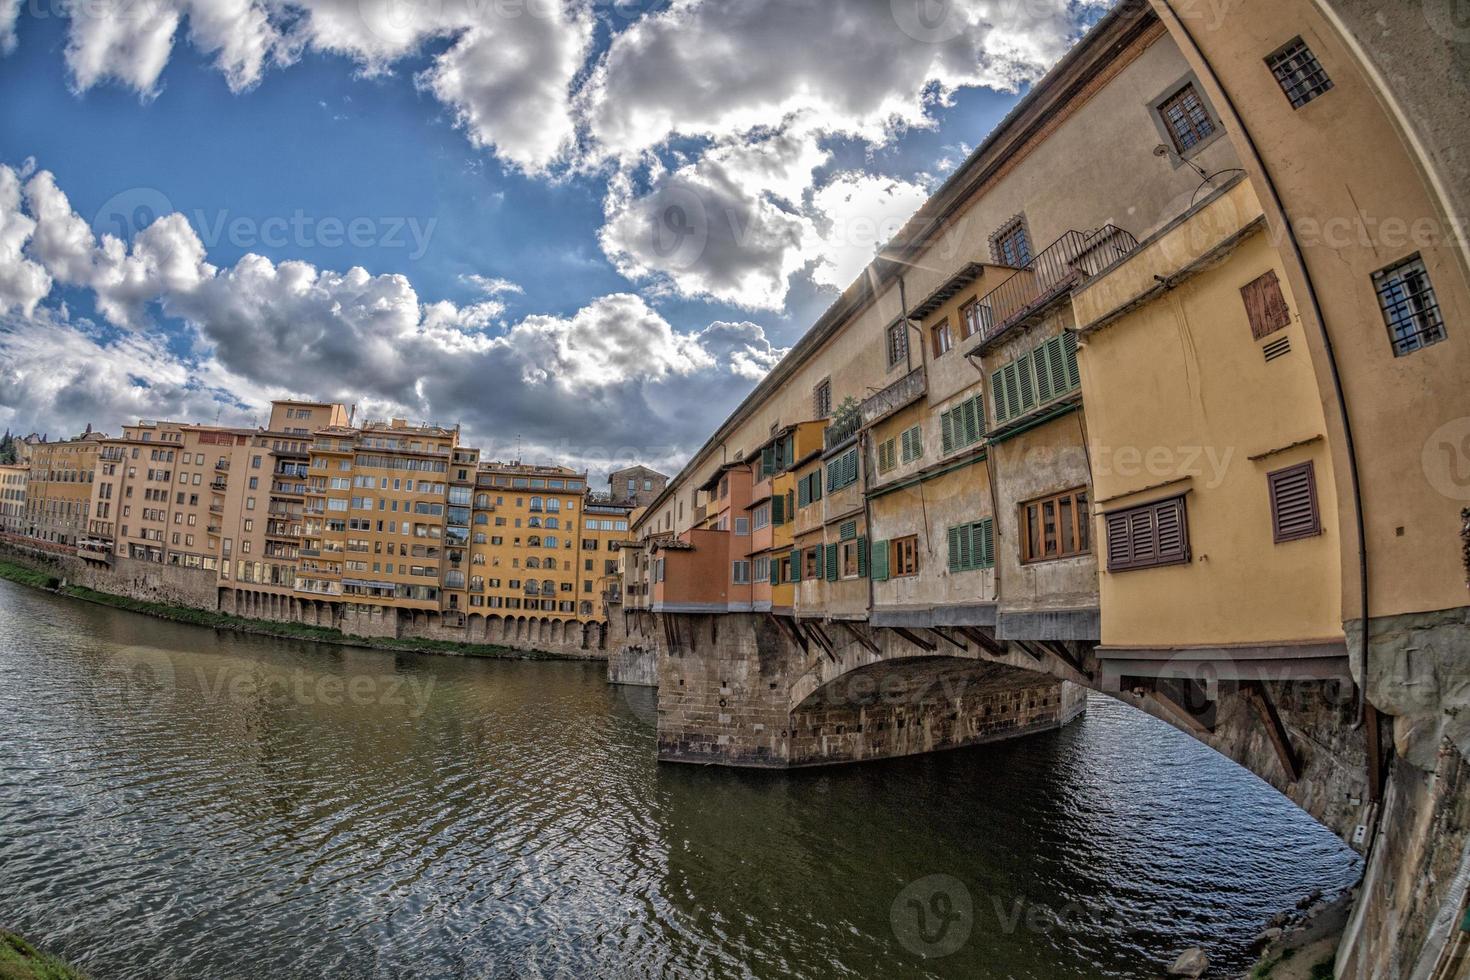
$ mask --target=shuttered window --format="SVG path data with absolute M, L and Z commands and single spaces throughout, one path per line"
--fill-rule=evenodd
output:
M 886 473 L 894 469 L 897 465 L 896 456 L 896 446 L 895 439 L 889 438 L 878 445 L 878 469 L 880 473 Z
M 826 544 L 825 553 L 826 560 L 825 565 L 825 577 L 827 581 L 835 581 L 839 579 L 838 546 L 836 543 Z
M 993 518 L 985 518 L 980 521 L 948 528 L 949 557 L 948 562 L 949 571 L 956 572 L 990 568 L 994 567 L 993 536 Z
M 1317 536 L 1322 530 L 1316 492 L 1314 466 L 1310 461 L 1267 474 L 1272 514 L 1274 539 L 1277 544 Z
M 886 581 L 889 576 L 889 570 L 890 542 L 886 540 L 873 540 L 868 550 L 870 577 L 875 581 Z
M 1108 570 L 1117 571 L 1188 563 L 1189 549 L 1185 503 L 1180 496 L 1106 514 Z
M 786 519 L 785 510 L 785 505 L 786 501 L 784 495 L 776 495 L 771 502 L 771 520 L 772 524 L 778 526 L 784 524 Z
M 822 479 L 822 472 L 820 468 L 798 479 L 798 490 L 797 501 L 798 507 L 804 508 L 822 499 L 823 488 Z
M 849 540 L 857 538 L 857 523 L 854 519 L 842 523 L 839 527 L 839 536 L 841 540 Z
M 1284 299 L 1275 270 L 1269 270 L 1264 274 L 1242 287 L 1240 291 L 1254 339 L 1258 340 L 1290 324 L 1290 311 Z
M 942 452 L 946 454 L 980 441 L 985 431 L 985 422 L 983 400 L 980 395 L 976 395 L 948 411 L 941 413 Z
M 1077 363 L 1077 337 L 1070 330 L 1046 341 L 1030 352 L 991 373 L 991 389 L 996 424 L 1008 422 L 1037 407 L 1080 388 L 1080 373 Z
M 857 450 L 853 449 L 831 460 L 827 465 L 827 492 L 834 492 L 855 483 L 857 479 Z
M 922 429 L 918 426 L 914 426 L 901 433 L 901 456 L 902 462 L 907 463 L 914 461 L 922 457 L 923 453 L 922 438 Z

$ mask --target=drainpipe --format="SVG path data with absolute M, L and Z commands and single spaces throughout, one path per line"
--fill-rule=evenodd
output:
M 1365 526 L 1365 515 L 1354 435 L 1333 342 L 1320 302 L 1315 283 L 1271 172 L 1262 157 L 1251 133 L 1242 121 L 1234 100 L 1201 50 L 1188 26 L 1173 8 L 1171 0 L 1156 0 L 1170 13 L 1179 31 L 1187 40 L 1223 98 L 1262 175 L 1277 212 L 1281 215 L 1286 236 L 1308 288 L 1308 299 L 1320 329 L 1338 411 L 1342 422 L 1352 490 L 1358 555 L 1362 634 L 1358 652 L 1361 683 L 1357 684 L 1355 729 L 1363 726 L 1367 712 L 1365 689 L 1367 677 L 1369 615 L 1369 571 Z M 1370 799 L 1377 803 L 1381 794 L 1376 774 L 1379 767 L 1376 717 L 1370 724 Z

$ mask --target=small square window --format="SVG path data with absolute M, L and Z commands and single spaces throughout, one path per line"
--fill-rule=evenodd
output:
M 1202 143 L 1216 132 L 1215 124 L 1192 82 L 1187 84 L 1159 104 L 1158 111 L 1178 152 L 1183 155 Z
M 1316 57 L 1299 36 L 1265 59 L 1267 64 L 1294 109 L 1299 108 L 1332 88 L 1333 84 Z
M 992 256 L 997 263 L 1016 268 L 1024 267 L 1031 261 L 1032 252 L 1024 219 L 1018 217 L 1005 225 L 991 237 Z
M 889 369 L 907 360 L 908 351 L 907 322 L 901 319 L 892 324 L 887 328 L 886 337 L 886 346 L 888 365 Z
M 1445 339 L 1446 335 L 1440 308 L 1426 269 L 1420 256 L 1416 254 L 1410 258 L 1373 274 L 1373 283 L 1389 334 L 1395 356 L 1403 356 L 1421 348 Z

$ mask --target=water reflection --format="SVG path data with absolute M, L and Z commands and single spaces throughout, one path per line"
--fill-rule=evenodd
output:
M 222 633 L 150 620 L 0 584 L 0 829 L 0 921 L 36 935 L 98 977 L 296 974 L 406 975 L 1142 976 L 1194 943 L 1228 968 L 1246 965 L 1245 946 L 1264 919 L 1314 888 L 1349 884 L 1357 874 L 1352 854 L 1260 782 L 1175 731 L 1102 698 L 1069 730 L 1023 742 L 875 765 L 785 774 L 655 765 L 650 691 L 607 688 L 597 665 L 476 661 L 389 654 Z

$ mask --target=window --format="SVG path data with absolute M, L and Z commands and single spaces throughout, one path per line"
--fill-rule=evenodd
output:
M 1317 536 L 1322 530 L 1316 492 L 1314 467 L 1311 461 L 1269 473 L 1267 477 L 1272 514 L 1274 542 L 1282 543 Z
M 1275 271 L 1270 270 L 1244 286 L 1240 290 L 1250 324 L 1253 338 L 1258 340 L 1289 325 L 1291 315 L 1283 296 Z
M 935 358 L 939 357 L 950 351 L 953 346 L 953 337 L 948 318 L 944 318 L 931 329 L 932 348 Z
M 976 395 L 948 411 L 941 413 L 942 453 L 947 454 L 957 449 L 972 445 L 980 441 L 985 432 L 985 419 L 982 399 L 980 395 Z
M 768 581 L 770 576 L 769 557 L 763 556 L 754 559 L 752 567 L 752 577 L 754 581 L 759 581 L 763 582 Z
M 734 520 L 734 533 L 738 536 L 747 536 L 750 532 L 750 519 L 743 517 L 736 517 Z
M 827 467 L 827 492 L 833 492 L 842 489 L 856 482 L 857 478 L 857 449 L 852 449 L 828 462 Z
M 823 561 L 823 549 L 819 544 L 817 547 L 805 550 L 802 554 L 803 558 L 803 578 L 810 580 L 819 579 L 823 577 L 822 565 Z
M 901 319 L 887 327 L 886 336 L 887 364 L 890 369 L 899 363 L 907 361 L 908 347 L 907 322 Z
M 997 263 L 1016 268 L 1023 267 L 1031 261 L 1032 253 L 1024 218 L 1017 217 L 1005 225 L 991 237 L 992 256 Z
M 991 390 L 997 424 L 1009 421 L 1036 407 L 1080 388 L 1080 376 L 1076 359 L 1077 341 L 1075 333 L 1064 331 L 1016 360 L 991 373 Z
M 1297 37 L 1266 58 L 1266 62 L 1293 108 L 1299 108 L 1332 88 L 1333 84 L 1316 57 L 1301 39 Z
M 897 467 L 895 438 L 889 438 L 878 445 L 877 455 L 878 459 L 878 469 L 880 473 L 886 473 Z
M 1216 131 L 1215 124 L 1192 82 L 1188 83 L 1157 105 L 1157 110 L 1179 154 L 1183 155 L 1200 145 Z
M 844 579 L 857 577 L 862 574 L 862 562 L 859 557 L 861 551 L 865 546 L 866 542 L 855 539 L 840 541 L 840 566 L 839 571 L 840 577 Z
M 733 583 L 743 585 L 750 584 L 750 572 L 751 574 L 750 562 L 742 560 L 732 562 L 732 579 Z
M 820 382 L 814 389 L 814 418 L 823 418 L 830 415 L 832 407 L 830 377 Z
M 922 430 L 920 426 L 916 425 L 901 433 L 900 441 L 901 445 L 901 456 L 902 462 L 907 463 L 920 459 L 923 455 L 922 436 Z
M 770 525 L 770 508 L 768 504 L 763 504 L 753 511 L 754 527 L 757 531 Z
M 1024 563 L 1079 556 L 1091 552 L 1087 489 L 1080 488 L 1021 505 L 1021 558 Z
M 918 571 L 918 560 L 917 537 L 912 535 L 892 540 L 891 545 L 891 559 L 889 572 L 892 577 L 903 577 L 916 575 Z
M 818 468 L 798 479 L 798 507 L 806 507 L 822 499 L 822 470 Z
M 993 535 L 993 519 L 988 517 L 978 521 L 948 528 L 948 568 L 950 572 L 994 568 Z
M 1421 258 L 1418 254 L 1374 274 L 1373 281 L 1395 356 L 1402 356 L 1444 339 L 1446 335 L 1439 305 Z
M 960 308 L 960 327 L 962 340 L 984 333 L 991 325 L 990 307 L 981 305 L 977 300 L 971 300 Z
M 1105 516 L 1107 537 L 1107 565 L 1109 572 L 1189 563 L 1190 557 L 1184 497 L 1180 496 L 1112 512 Z

